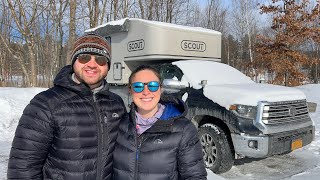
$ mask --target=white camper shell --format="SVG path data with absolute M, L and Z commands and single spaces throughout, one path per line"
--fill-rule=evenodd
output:
M 111 56 L 112 56 L 110 68 L 107 78 L 108 83 L 122 85 L 127 83 L 132 70 L 142 63 L 146 63 L 144 64 L 168 61 L 169 62 L 179 60 L 205 60 L 220 61 L 221 57 L 221 33 L 217 31 L 196 27 L 191 27 L 159 22 L 142 20 L 142 19 L 128 18 L 108 23 L 86 31 L 86 33 L 94 32 L 104 37 L 111 42 Z

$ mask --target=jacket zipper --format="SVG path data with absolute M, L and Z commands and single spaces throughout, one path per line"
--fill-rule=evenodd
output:
M 97 178 L 95 179 L 99 180 L 102 179 L 102 160 L 103 142 L 103 137 L 104 133 L 103 126 L 103 122 L 100 115 L 99 114 L 98 107 L 97 107 L 95 94 L 93 94 L 93 105 L 96 118 L 97 116 L 98 133 L 98 148 L 97 165 Z
M 136 135 L 136 141 L 137 147 L 136 154 L 135 169 L 134 179 L 137 180 L 138 180 L 138 175 L 137 177 L 138 171 L 138 165 L 140 150 L 143 139 L 143 135 L 139 135 L 141 136 Z

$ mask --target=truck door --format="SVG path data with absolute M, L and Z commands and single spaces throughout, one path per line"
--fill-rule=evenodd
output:
M 120 63 L 114 63 L 113 66 L 113 79 L 116 80 L 121 80 L 122 78 L 122 64 Z

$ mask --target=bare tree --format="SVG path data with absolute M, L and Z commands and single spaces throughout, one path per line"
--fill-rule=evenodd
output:
M 45 11 L 47 15 L 48 22 L 46 22 L 47 30 L 45 30 L 44 43 L 39 43 L 39 46 L 43 45 L 45 50 L 38 53 L 43 55 L 39 57 L 39 61 L 44 62 L 44 67 L 45 72 L 38 72 L 47 79 L 47 86 L 51 85 L 50 83 L 53 79 L 54 76 L 59 69 L 67 63 L 69 62 L 66 57 L 68 48 L 65 44 L 65 40 L 67 36 L 66 29 L 68 23 L 63 20 L 66 19 L 71 19 L 67 17 L 67 12 L 69 5 L 68 1 L 62 0 L 52 0 L 48 2 L 50 7 Z
M 173 1 L 175 0 L 167 0 L 166 7 L 166 22 L 170 22 L 171 24 L 173 17 L 173 11 L 174 5 Z
M 70 13 L 69 30 L 68 48 L 68 54 L 66 60 L 66 64 L 70 64 L 71 63 L 71 59 L 72 47 L 75 41 L 76 37 L 76 12 L 77 4 L 76 0 L 70 0 Z
M 153 19 L 153 15 L 154 1 L 152 0 L 150 0 L 148 7 L 148 18 L 146 19 L 151 20 Z
M 190 1 L 188 3 L 187 9 L 188 11 L 186 15 L 186 24 L 190 26 L 203 27 L 202 21 L 203 17 L 202 19 L 202 12 L 199 3 L 194 3 Z
M 21 43 L 25 43 L 27 56 L 27 63 L 24 63 L 25 60 L 23 54 L 23 50 L 18 54 L 11 49 L 10 48 L 9 41 L 2 39 L 2 41 L 5 45 L 11 54 L 18 60 L 26 79 L 26 84 L 29 86 L 37 86 L 37 75 L 36 62 L 37 64 L 36 58 L 35 39 L 33 31 L 34 22 L 38 14 L 38 4 L 34 2 L 28 9 L 26 4 L 20 0 L 15 1 L 15 5 L 11 0 L 7 0 L 8 6 L 9 9 L 13 18 L 18 31 L 21 37 Z
M 142 18 L 140 19 L 145 19 L 152 20 L 157 19 L 153 17 L 155 13 L 157 17 L 159 16 L 161 12 L 157 11 L 161 9 L 159 6 L 162 4 L 159 4 L 159 0 L 142 0 L 138 0 L 139 11 L 139 15 L 138 17 Z M 163 0 L 160 0 L 161 1 Z
M 104 21 L 106 13 L 107 15 L 106 9 L 107 11 L 106 7 L 107 9 L 107 4 L 109 1 L 108 0 L 104 0 L 102 6 L 101 15 L 100 19 L 100 23 L 101 25 Z
M 0 50 L 0 86 L 6 86 L 6 85 L 8 81 L 9 70 L 8 61 L 5 59 L 7 58 L 6 56 L 7 52 L 5 47 L 1 45 Z M 7 9 L 4 5 L 4 0 L 2 0 L 0 12 L 2 12 L 0 19 L 1 24 L 0 25 L 0 38 L 4 39 L 8 39 L 9 33 L 8 35 L 9 29 L 8 31 L 9 26 L 6 26 L 4 25 L 9 24 L 8 13 Z
M 113 0 L 113 18 L 114 16 L 113 20 L 117 20 L 118 14 L 118 0 Z
M 257 24 L 258 4 L 259 1 L 255 0 L 232 0 L 233 8 L 232 7 L 231 18 L 230 23 L 232 27 L 230 32 L 235 35 L 235 37 L 239 40 L 240 44 L 240 57 L 243 67 L 247 68 L 243 71 L 252 78 L 256 78 L 256 72 L 252 65 L 254 58 L 253 50 L 252 49 L 254 42 L 254 38 L 256 35 Z
M 90 28 L 96 27 L 98 24 L 98 20 L 100 12 L 99 7 L 99 0 L 88 0 L 89 17 L 90 19 Z
M 128 0 L 123 0 L 122 4 L 123 10 L 123 16 L 121 17 L 128 17 L 128 7 L 129 9 L 128 4 Z
M 221 3 L 221 0 L 208 0 L 207 7 L 206 5 L 204 16 L 203 27 L 205 27 L 209 29 L 213 29 L 222 32 L 224 32 L 225 25 L 226 19 L 226 14 L 227 10 L 224 8 L 223 7 Z
M 144 8 L 144 6 L 142 0 L 138 0 L 140 10 L 141 18 L 144 19 L 145 19 Z

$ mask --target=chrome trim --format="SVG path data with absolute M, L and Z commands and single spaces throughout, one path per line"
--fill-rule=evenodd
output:
M 162 83 L 162 87 L 165 92 L 169 94 L 172 93 L 176 93 L 181 91 L 181 90 L 186 88 L 187 86 L 188 88 L 188 84 L 182 82 L 177 80 L 169 79 L 164 79 Z
M 288 153 L 292 151 L 291 146 L 292 140 L 299 138 L 303 141 L 303 147 L 309 144 L 314 140 L 315 136 L 315 126 L 309 126 L 307 127 L 296 130 L 282 132 L 273 134 L 265 135 L 260 135 L 252 136 L 244 133 L 238 134 L 232 133 L 231 135 L 234 147 L 235 152 L 239 155 L 243 157 L 243 156 L 255 158 L 262 158 L 267 157 L 278 154 Z M 257 141 L 257 149 L 249 147 L 249 140 L 253 140 Z
M 260 130 L 265 134 L 270 134 L 294 130 L 302 128 L 312 125 L 314 125 L 308 113 L 306 100 L 299 100 L 295 101 L 271 102 L 262 101 L 258 102 L 257 111 L 257 116 L 253 123 Z M 295 109 L 295 115 L 290 114 L 290 109 Z
M 266 136 L 251 136 L 247 135 L 231 134 L 232 139 L 235 151 L 238 154 L 248 157 L 256 158 L 260 158 L 267 157 L 269 148 L 268 146 L 269 142 L 269 138 Z M 258 143 L 258 147 L 259 148 L 255 149 L 248 147 L 248 141 L 250 140 L 256 140 Z

